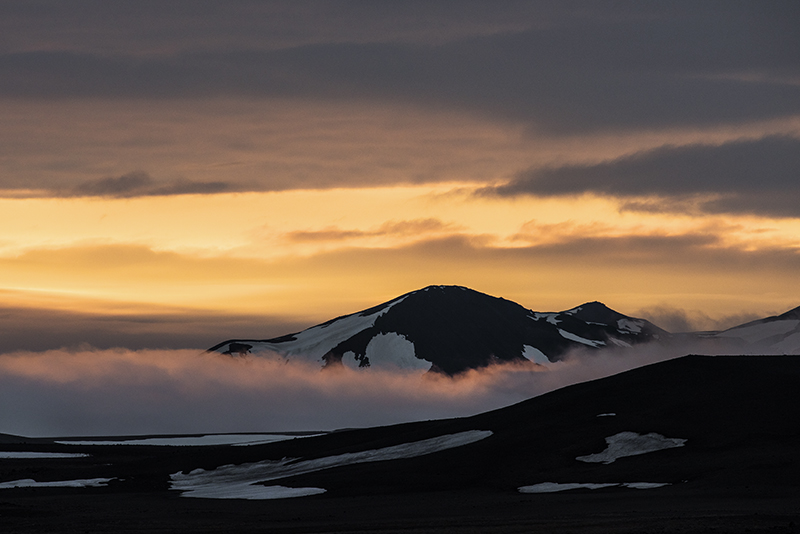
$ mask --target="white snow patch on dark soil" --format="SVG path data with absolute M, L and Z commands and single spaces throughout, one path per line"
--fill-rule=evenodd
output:
M 272 434 L 216 434 L 214 435 L 171 437 L 161 437 L 120 440 L 89 440 L 67 441 L 56 441 L 60 444 L 85 446 L 90 445 L 139 445 L 162 446 L 201 446 L 224 445 L 257 445 L 311 436 Z
M 656 433 L 650 433 L 643 435 L 633 432 L 622 432 L 606 438 L 607 446 L 605 450 L 599 453 L 576 457 L 576 460 L 585 462 L 610 464 L 619 458 L 644 454 L 666 449 L 684 446 L 687 440 L 679 438 L 668 438 Z
M 90 456 L 89 454 L 79 453 L 62 453 L 40 452 L 27 452 L 5 451 L 0 451 L 0 459 L 54 459 L 73 458 L 86 457 Z
M 652 489 L 669 485 L 669 483 L 656 483 L 646 482 L 624 483 L 562 483 L 545 482 L 537 484 L 519 487 L 518 490 L 521 493 L 551 493 L 565 491 L 582 488 L 591 490 L 612 487 L 624 487 L 632 489 Z
M 263 493 L 257 487 L 251 494 L 247 488 L 259 482 L 269 481 L 352 464 L 416 457 L 472 443 L 486 438 L 492 435 L 491 431 L 473 430 L 377 449 L 307 460 L 285 459 L 277 461 L 265 461 L 247 464 L 222 466 L 212 470 L 196 469 L 187 474 L 180 472 L 170 475 L 172 489 L 184 491 L 183 497 L 212 498 L 237 498 L 260 499 L 283 498 L 271 496 L 269 492 Z M 320 488 L 299 488 L 307 490 L 315 489 L 317 494 L 324 490 Z M 235 495 L 250 495 L 247 497 L 239 497 Z
M 83 479 L 60 481 L 56 481 L 38 482 L 32 479 L 24 479 L 0 483 L 0 489 L 27 488 L 53 488 L 57 487 L 62 488 L 66 487 L 73 488 L 100 487 L 107 485 L 111 478 L 97 478 L 93 479 Z

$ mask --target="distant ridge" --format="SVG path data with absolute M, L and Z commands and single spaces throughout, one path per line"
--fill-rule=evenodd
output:
M 723 331 L 714 333 L 707 337 L 731 341 L 753 353 L 796 355 L 800 353 L 800 306 L 782 314 L 752 321 Z

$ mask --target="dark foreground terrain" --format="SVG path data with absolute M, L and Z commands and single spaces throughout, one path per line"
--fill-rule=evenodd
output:
M 0 459 L 0 483 L 24 479 L 41 481 L 111 478 L 105 487 L 0 489 L 0 532 L 498 532 L 800 532 L 800 357 L 711 357 L 689 356 L 562 389 L 506 408 L 467 418 L 337 432 L 321 436 L 250 446 L 165 447 L 121 445 L 61 445 L 46 441 L 0 435 L 0 451 L 27 451 L 89 453 L 88 457 L 56 459 Z M 264 485 L 325 488 L 324 494 L 286 499 L 262 500 L 188 498 L 170 487 L 170 474 L 285 458 L 315 459 L 384 448 L 474 430 L 491 431 L 491 436 L 464 445 L 410 458 L 355 463 L 271 480 Z M 607 438 L 624 432 L 684 439 L 683 445 L 615 459 L 609 463 L 579 461 L 575 458 L 603 452 Z M 619 486 L 548 493 L 520 493 L 517 488 L 542 483 L 668 483 L 652 490 Z

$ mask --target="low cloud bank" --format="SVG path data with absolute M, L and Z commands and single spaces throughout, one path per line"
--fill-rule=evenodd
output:
M 28 436 L 73 436 L 313 430 L 382 425 L 409 421 L 470 415 L 512 404 L 563 386 L 614 374 L 625 370 L 692 352 L 690 347 L 664 347 L 651 345 L 622 351 L 595 351 L 577 354 L 546 368 L 534 365 L 498 365 L 453 377 L 388 370 L 320 369 L 317 364 L 256 357 L 236 358 L 191 350 L 139 351 L 126 350 L 21 352 L 0 355 L 0 432 Z

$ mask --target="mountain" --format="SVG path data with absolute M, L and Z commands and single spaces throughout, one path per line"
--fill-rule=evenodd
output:
M 532 362 L 544 364 L 560 360 L 571 349 L 593 349 L 611 346 L 623 347 L 668 336 L 667 332 L 645 320 L 625 316 L 598 302 L 591 302 L 563 312 L 549 313 L 534 312 L 514 302 L 457 286 L 429 286 L 360 312 L 336 318 L 300 332 L 266 340 L 227 340 L 208 350 L 229 354 L 276 354 L 286 359 L 303 358 L 318 362 L 323 366 L 343 364 L 352 368 L 389 367 L 438 371 L 450 375 L 500 362 Z
M 788 356 L 686 356 L 560 389 L 508 407 L 468 417 L 341 431 L 265 444 L 167 447 L 132 445 L 1 444 L 0 451 L 70 453 L 75 457 L 21 458 L 0 461 L 0 514 L 7 532 L 86 531 L 147 532 L 156 526 L 163 532 L 466 532 L 795 532 L 800 521 L 800 462 L 796 459 L 800 444 L 800 358 Z
M 751 353 L 776 354 L 800 354 L 800 306 L 777 316 L 773 316 L 753 321 L 719 332 L 709 333 L 704 337 L 723 340 L 745 349 Z

